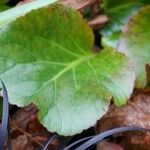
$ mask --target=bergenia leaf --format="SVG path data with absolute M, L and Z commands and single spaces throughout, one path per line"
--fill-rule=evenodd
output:
M 103 36 L 102 39 L 102 43 L 104 47 L 111 47 L 116 48 L 118 43 L 121 32 L 121 31 L 123 27 L 131 16 L 138 10 L 142 7 L 146 5 L 150 4 L 150 1 L 146 0 L 103 0 L 105 13 L 107 14 L 110 20 L 109 21 L 108 25 L 104 27 L 104 28 L 101 32 Z
M 0 5 L 6 4 L 9 0 L 0 0 Z
M 8 24 L 12 21 L 16 19 L 18 17 L 22 16 L 27 13 L 34 9 L 35 9 L 49 5 L 59 0 L 37 0 L 20 6 L 15 7 L 6 11 L 0 13 L 0 28 Z
M 9 0 L 0 0 L 0 12 L 1 12 L 10 8 L 11 7 L 6 5 L 8 1 Z
M 146 64 L 150 63 L 150 22 L 149 24 L 150 16 L 150 6 L 148 6 L 143 8 L 130 19 L 128 23 L 125 27 L 120 40 L 118 49 L 123 52 L 133 61 L 135 65 L 136 75 L 136 87 L 141 87 L 145 86 L 146 82 L 146 78 L 145 67 Z
M 6 5 L 1 5 L 0 3 L 0 12 L 2 12 L 8 9 L 10 9 L 10 7 Z
M 38 9 L 31 12 L 13 22 L 1 30 L 0 35 L 0 76 L 6 84 L 9 94 L 11 103 L 20 106 L 25 106 L 31 103 L 36 104 L 39 110 L 39 119 L 44 126 L 51 132 L 56 132 L 62 135 L 72 135 L 80 132 L 84 129 L 86 129 L 95 124 L 97 120 L 105 114 L 108 109 L 111 97 L 113 96 L 116 106 L 124 105 L 132 92 L 134 80 L 134 71 L 128 59 L 124 54 L 108 49 L 98 53 L 92 52 L 93 41 L 94 41 L 92 31 L 78 12 L 60 5 L 54 5 L 50 7 Z

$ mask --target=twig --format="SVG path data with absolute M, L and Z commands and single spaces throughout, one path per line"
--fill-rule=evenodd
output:
M 31 136 L 31 135 L 20 128 L 18 127 L 14 124 L 13 125 L 14 127 L 25 135 L 33 141 L 40 145 L 42 147 L 44 147 L 44 145 L 42 144 Z

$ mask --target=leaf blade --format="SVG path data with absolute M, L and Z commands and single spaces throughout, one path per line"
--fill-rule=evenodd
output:
M 49 131 L 58 133 L 62 135 L 74 135 L 89 127 L 94 125 L 96 121 L 105 114 L 108 108 L 112 95 L 117 106 L 124 105 L 132 92 L 134 80 L 134 72 L 132 67 L 125 55 L 111 50 L 104 50 L 100 53 L 94 53 L 90 51 L 93 45 L 94 40 L 92 31 L 78 12 L 64 6 L 58 5 L 53 5 L 49 8 L 42 8 L 31 12 L 13 22 L 5 28 L 0 31 L 0 51 L 1 55 L 0 64 L 0 77 L 4 80 L 10 94 L 10 102 L 21 106 L 25 106 L 31 103 L 35 103 L 38 107 L 39 111 L 39 118 L 41 122 Z M 122 86 L 123 83 L 127 86 Z
M 144 7 L 137 12 L 131 19 L 125 27 L 120 39 L 118 49 L 119 51 L 123 52 L 131 59 L 135 66 L 136 76 L 136 81 L 135 83 L 136 87 L 144 87 L 146 84 L 146 80 L 145 65 L 149 63 L 150 63 L 149 48 L 150 31 L 149 28 L 149 19 L 150 15 L 149 10 L 150 12 L 150 7 L 148 6 L 146 7 Z M 145 30 L 146 28 L 146 32 Z
M 41 1 L 43 0 L 36 0 L 38 1 L 34 1 L 30 3 L 22 5 L 23 6 L 19 6 L 3 12 L 1 13 L 0 14 L 0 28 L 14 20 L 18 17 L 19 17 L 34 9 L 35 9 L 51 4 L 57 1 L 58 0 L 47 0 Z
M 104 47 L 110 47 L 117 48 L 121 32 L 123 28 L 123 27 L 133 14 L 140 9 L 140 8 L 150 4 L 150 2 L 146 0 L 140 1 L 142 0 L 121 0 L 123 1 L 116 0 L 115 2 L 112 0 L 104 0 L 104 8 L 105 12 L 108 16 L 110 20 L 108 24 L 100 31 L 103 36 L 102 39 L 102 43 Z

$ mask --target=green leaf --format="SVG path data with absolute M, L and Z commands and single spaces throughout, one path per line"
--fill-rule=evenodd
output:
M 116 48 L 118 44 L 118 42 L 120 35 L 120 31 L 116 32 L 114 32 L 110 35 L 107 36 L 103 35 L 101 41 L 102 39 L 102 43 L 103 47 L 105 47 Z
M 22 16 L 34 9 L 35 9 L 49 5 L 59 0 L 37 0 L 20 6 L 15 7 L 6 11 L 0 13 L 0 28 L 8 24 L 13 21 L 18 17 Z
M 0 0 L 0 12 L 4 11 L 10 8 L 10 7 L 6 5 L 8 1 L 9 0 Z
M 0 0 L 0 5 L 5 4 L 9 1 L 7 0 Z
M 95 124 L 97 120 L 103 116 L 108 109 L 108 108 L 112 95 L 117 106 L 124 105 L 132 92 L 134 80 L 134 72 L 132 66 L 124 54 L 116 52 L 112 50 L 104 50 L 100 53 L 95 53 L 91 51 L 94 39 L 92 31 L 78 12 L 64 6 L 55 5 L 48 8 L 44 8 L 32 11 L 24 16 L 19 18 L 8 26 L 1 30 L 0 35 L 0 76 L 6 85 L 9 94 L 10 102 L 19 106 L 25 106 L 31 103 L 33 103 L 37 105 L 39 109 L 39 118 L 42 124 L 51 132 L 57 132 L 62 135 L 72 135 L 80 132 L 84 129 L 86 129 Z
M 150 1 L 144 0 L 103 0 L 105 13 L 107 14 L 110 20 L 110 21 L 106 27 L 104 27 L 104 28 L 101 32 L 103 36 L 102 41 L 103 46 L 106 46 L 116 48 L 118 43 L 121 31 L 123 27 L 130 17 L 140 8 L 146 5 L 150 4 Z
M 8 9 L 10 9 L 10 7 L 6 5 L 0 5 L 0 12 L 2 12 Z
M 150 6 L 148 6 L 143 8 L 130 19 L 128 23 L 125 27 L 124 32 L 123 32 L 120 40 L 118 49 L 123 52 L 133 61 L 135 65 L 136 75 L 136 87 L 141 87 L 145 86 L 146 82 L 145 64 L 150 63 L 150 22 L 149 24 L 150 16 Z

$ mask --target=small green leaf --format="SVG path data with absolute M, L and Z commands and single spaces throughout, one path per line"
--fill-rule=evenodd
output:
M 122 34 L 118 49 L 123 52 L 133 61 L 135 65 L 136 75 L 136 87 L 141 87 L 145 86 L 146 82 L 146 78 L 145 67 L 146 64 L 150 63 L 150 21 L 150 6 L 148 6 L 143 8 L 130 19 L 128 23 L 125 27 L 124 31 Z
M 104 27 L 104 28 L 101 32 L 103 36 L 102 41 L 103 46 L 111 47 L 116 48 L 118 43 L 121 31 L 123 27 L 130 17 L 140 8 L 146 5 L 150 4 L 150 1 L 146 0 L 103 0 L 105 13 L 107 14 L 110 20 L 110 21 L 106 27 Z
M 95 53 L 91 51 L 94 39 L 92 31 L 78 12 L 64 6 L 55 5 L 48 8 L 44 8 L 32 11 L 24 16 L 19 18 L 6 27 L 1 30 L 0 35 L 0 77 L 5 83 L 9 94 L 10 102 L 19 106 L 25 106 L 31 103 L 35 103 L 39 109 L 39 118 L 42 124 L 51 132 L 57 132 L 62 135 L 72 135 L 80 132 L 84 129 L 86 129 L 95 124 L 97 120 L 103 116 L 108 109 L 108 108 L 112 95 L 117 106 L 124 105 L 132 92 L 134 80 L 134 72 L 132 66 L 124 54 L 116 52 L 112 50 L 104 50 L 100 53 Z

